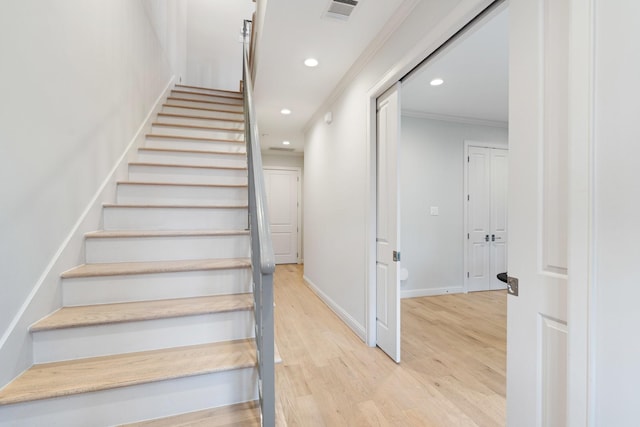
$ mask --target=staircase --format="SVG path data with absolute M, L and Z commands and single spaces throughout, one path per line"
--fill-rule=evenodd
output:
M 247 205 L 247 158 L 245 142 L 242 94 L 177 85 L 165 102 L 134 162 L 130 162 L 128 181 L 118 182 L 116 203 L 103 206 L 103 229 L 86 235 L 85 263 L 62 274 L 63 307 L 32 325 L 34 365 L 0 391 L 0 426 L 100 426 L 128 424 L 151 420 L 143 425 L 224 425 L 235 422 L 239 425 L 260 425 L 254 315 Z

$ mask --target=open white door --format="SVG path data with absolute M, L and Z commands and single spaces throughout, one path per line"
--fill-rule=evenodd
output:
M 376 249 L 376 344 L 396 362 L 400 363 L 400 305 L 399 250 L 400 250 L 398 181 L 398 145 L 400 138 L 400 84 L 399 82 L 377 99 L 377 214 Z
M 565 426 L 567 406 L 567 198 L 568 95 L 569 22 L 569 2 L 550 0 L 514 0 L 509 2 L 510 29 L 509 184 L 509 226 L 508 271 L 510 277 L 519 279 L 519 296 L 508 296 L 507 371 L 507 425 L 520 427 Z M 510 278 L 509 292 L 516 289 Z

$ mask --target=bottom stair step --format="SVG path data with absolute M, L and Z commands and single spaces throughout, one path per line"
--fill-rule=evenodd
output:
M 193 346 L 36 365 L 28 370 L 0 391 L 0 426 L 66 426 L 96 426 L 117 425 L 201 410 L 255 400 L 257 396 L 256 350 L 254 340 L 239 340 L 228 342 Z
M 129 424 L 123 427 L 184 427 L 188 426 L 193 427 L 197 426 L 218 427 L 238 426 L 249 427 L 261 427 L 260 407 L 257 401 L 252 401 L 218 408 L 214 408 L 170 417 Z

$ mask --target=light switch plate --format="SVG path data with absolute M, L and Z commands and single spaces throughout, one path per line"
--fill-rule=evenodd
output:
M 437 207 L 432 207 L 434 206 L 430 207 L 430 215 L 435 216 L 439 215 L 439 208 Z

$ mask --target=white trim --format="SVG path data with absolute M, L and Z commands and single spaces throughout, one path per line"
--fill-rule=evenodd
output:
M 5 347 L 12 338 L 18 339 L 21 347 L 25 345 L 25 339 L 16 338 L 12 336 L 18 333 L 23 320 L 28 321 L 26 326 L 39 318 L 45 316 L 48 312 L 36 314 L 34 320 L 24 319 L 25 315 L 39 293 L 43 292 L 45 283 L 58 283 L 61 272 L 73 266 L 71 265 L 57 265 L 64 260 L 65 252 L 75 245 L 75 241 L 83 242 L 84 233 L 82 229 L 93 215 L 96 209 L 100 211 L 105 198 L 113 198 L 116 194 L 105 195 L 105 190 L 115 184 L 117 172 L 127 165 L 122 163 L 128 159 L 132 150 L 137 147 L 136 143 L 144 140 L 144 136 L 151 123 L 155 113 L 161 108 L 163 100 L 168 96 L 176 76 L 172 76 L 161 93 L 157 98 L 149 112 L 131 140 L 77 220 L 39 277 L 35 285 L 14 317 L 5 332 L 0 339 L 0 360 L 3 360 Z M 20 357 L 24 357 L 28 352 L 24 348 L 20 348 Z M 28 343 L 29 347 L 28 354 L 31 355 L 31 342 L 29 338 Z M 5 379 L 0 377 L 0 389 L 4 384 Z M 16 369 L 20 369 L 20 364 L 16 361 Z M 99 228 L 99 224 L 95 223 L 93 229 Z M 77 259 L 77 254 L 69 257 Z M 34 317 L 32 312 L 28 317 Z M 27 329 L 23 332 L 27 335 Z M 55 303 L 60 303 L 61 299 Z
M 504 128 L 508 128 L 508 122 L 490 120 L 466 117 L 450 115 L 438 114 L 420 111 L 403 109 L 401 113 L 403 116 L 421 119 L 425 119 L 458 123 L 493 127 Z
M 569 275 L 567 285 L 567 323 L 568 331 L 567 354 L 567 427 L 588 427 L 596 425 L 595 409 L 597 388 L 595 370 L 596 365 L 595 314 L 596 297 L 595 250 L 597 240 L 594 222 L 595 212 L 595 172 L 594 168 L 595 148 L 594 138 L 596 125 L 594 116 L 595 96 L 595 59 L 596 55 L 595 30 L 595 0 L 571 0 L 570 46 L 569 69 L 569 149 L 568 153 L 569 201 L 568 266 Z
M 365 328 L 359 323 L 347 312 L 343 309 L 328 296 L 323 292 L 304 274 L 303 278 L 309 287 L 335 314 L 359 337 L 364 341 L 365 339 Z
M 303 264 L 302 249 L 302 236 L 303 232 L 302 215 L 302 167 L 286 166 L 263 166 L 263 170 L 278 170 L 295 171 L 297 174 L 297 230 L 297 264 Z
M 453 294 L 466 293 L 465 288 L 463 287 L 441 287 L 437 288 L 412 289 L 408 290 L 401 290 L 401 299 L 412 298 L 430 296 L 435 296 L 449 294 Z

